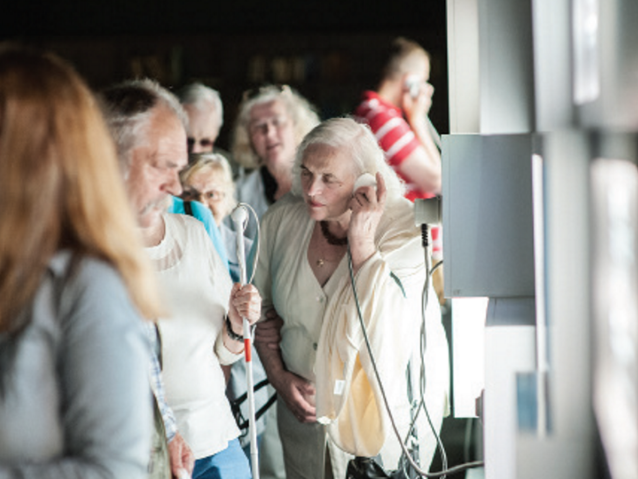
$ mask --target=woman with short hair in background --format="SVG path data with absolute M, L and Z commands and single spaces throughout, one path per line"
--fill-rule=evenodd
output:
M 189 166 L 179 174 L 183 189 L 182 198 L 186 201 L 199 201 L 209 208 L 219 229 L 225 248 L 229 263 L 229 270 L 234 283 L 239 281 L 239 267 L 237 254 L 236 233 L 228 226 L 232 223 L 228 217 L 237 204 L 235 197 L 235 186 L 232 176 L 232 171 L 229 163 L 221 154 L 213 153 L 190 154 Z M 252 245 L 252 240 L 244 236 L 244 249 L 247 255 Z
M 305 135 L 319 123 L 319 117 L 315 107 L 295 90 L 286 85 L 266 85 L 255 89 L 245 92 L 239 110 L 233 133 L 231 150 L 233 158 L 246 169 L 252 171 L 237 180 L 237 199 L 252 206 L 260 219 L 273 203 L 289 191 L 292 183 L 292 169 L 296 149 Z M 250 223 L 245 234 L 251 239 L 255 239 L 256 227 Z

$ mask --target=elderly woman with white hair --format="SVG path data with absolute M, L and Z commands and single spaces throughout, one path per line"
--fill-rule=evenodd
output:
M 401 450 L 392 430 L 358 316 L 360 309 L 383 385 L 402 437 L 408 433 L 411 412 L 407 376 L 410 380 L 414 396 L 418 398 L 419 341 L 422 313 L 421 295 L 425 281 L 425 259 L 419 228 L 415 227 L 413 205 L 403 197 L 402 183 L 388 165 L 370 129 L 346 117 L 324 121 L 307 135 L 297 150 L 292 193 L 274 205 L 262 219 L 262 239 L 255 283 L 263 296 L 262 311 L 272 315 L 273 308 L 283 323 L 279 350 L 257 342 L 258 349 L 270 381 L 279 394 L 278 409 L 279 430 L 283 444 L 287 478 L 345 477 L 345 466 L 350 455 L 372 457 L 380 454 L 385 468 L 396 468 Z M 426 384 L 424 396 L 435 429 L 439 429 L 447 407 L 449 372 L 446 340 L 437 303 L 433 300 L 424 315 L 427 341 L 424 357 Z M 420 463 L 427 469 L 437 444 L 421 410 L 418 426 Z M 374 176 L 377 185 L 354 185 L 364 172 Z M 269 327 L 267 318 L 257 329 Z
M 294 161 L 296 148 L 307 133 L 320 122 L 315 108 L 297 92 L 288 86 L 266 85 L 244 93 L 233 132 L 231 151 L 233 159 L 246 169 L 253 171 L 237 179 L 237 197 L 239 201 L 251 204 L 260 219 L 270 206 L 290 190 L 292 180 L 292 168 Z M 256 232 L 256 223 L 250 222 L 245 234 L 254 240 Z

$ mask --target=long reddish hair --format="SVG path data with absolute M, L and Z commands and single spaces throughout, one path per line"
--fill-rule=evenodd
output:
M 147 262 L 123 185 L 113 144 L 93 94 L 72 67 L 54 55 L 6 44 L 0 46 L 0 332 L 15 330 L 14 319 L 33 297 L 50 258 L 60 249 L 69 249 L 77 255 L 97 257 L 110 263 L 120 272 L 134 302 L 143 315 L 152 319 L 161 313 L 151 268 Z

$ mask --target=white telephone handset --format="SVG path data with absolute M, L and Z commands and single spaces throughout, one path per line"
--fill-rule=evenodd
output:
M 354 184 L 353 191 L 353 196 L 359 188 L 367 186 L 372 186 L 376 188 L 377 184 L 375 176 L 369 173 L 364 173 L 358 177 Z
M 405 82 L 405 88 L 409 91 L 410 95 L 413 99 L 416 99 L 420 93 L 422 82 L 416 75 L 407 75 Z

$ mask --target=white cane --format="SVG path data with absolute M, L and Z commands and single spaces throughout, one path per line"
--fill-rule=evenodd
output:
M 246 318 L 243 318 L 243 332 L 245 352 L 246 375 L 247 387 L 247 397 L 249 409 L 249 427 L 250 443 L 252 475 L 253 479 L 259 479 L 259 470 L 257 440 L 255 414 L 255 406 L 253 385 L 252 342 L 251 330 L 249 322 Z M 230 215 L 233 222 L 237 236 L 236 248 L 240 274 L 240 285 L 246 284 L 246 270 L 243 234 L 245 223 L 248 219 L 248 215 L 245 207 L 239 204 Z

